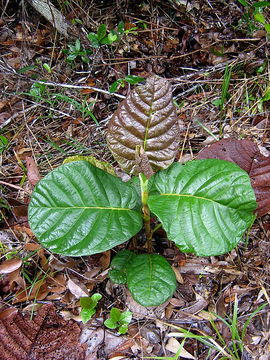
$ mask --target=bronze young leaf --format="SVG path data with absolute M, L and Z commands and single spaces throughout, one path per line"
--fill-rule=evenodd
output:
M 129 173 L 137 174 L 139 172 L 135 156 L 137 147 L 141 146 L 148 159 L 151 166 L 154 171 L 166 168 L 173 162 L 178 148 L 179 140 L 179 129 L 177 119 L 176 111 L 172 101 L 172 94 L 171 87 L 168 80 L 153 76 L 148 79 L 145 85 L 139 86 L 132 90 L 125 100 L 121 103 L 111 119 L 108 127 L 107 140 L 110 149 L 114 157 L 122 168 Z

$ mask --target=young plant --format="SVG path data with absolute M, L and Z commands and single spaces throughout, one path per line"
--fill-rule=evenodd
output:
M 264 13 L 264 9 L 267 8 L 269 9 L 270 5 L 270 1 L 258 1 L 252 2 L 244 0 L 238 0 L 239 4 L 240 2 L 244 7 L 246 11 L 243 17 L 243 21 L 245 21 L 248 25 L 249 31 L 252 32 L 257 29 L 257 24 L 261 24 L 264 28 L 268 35 L 269 37 L 270 31 L 270 24 L 268 20 L 267 22 L 267 17 Z
M 79 39 L 76 39 L 75 44 L 70 44 L 68 45 L 68 49 L 62 51 L 67 55 L 67 61 L 71 63 L 77 61 L 81 61 L 85 63 L 89 63 L 90 60 L 88 56 L 92 54 L 92 51 L 89 49 L 83 49 L 83 48 Z
M 222 110 L 224 109 L 224 106 L 226 102 L 229 98 L 230 96 L 229 91 L 228 93 L 230 83 L 231 75 L 231 68 L 229 71 L 228 64 L 225 69 L 224 77 L 222 85 L 221 96 L 220 98 L 214 100 L 213 103 L 213 104 L 217 106 Z
M 5 136 L 1 135 L 0 136 L 0 156 L 7 148 L 9 143 L 8 139 Z
M 80 304 L 82 308 L 81 312 L 80 313 L 82 320 L 83 323 L 87 323 L 92 317 L 96 312 L 96 308 L 99 301 L 102 297 L 102 295 L 96 293 L 89 297 L 84 297 L 80 298 Z
M 109 45 L 119 40 L 117 33 L 113 30 L 111 30 L 107 35 L 107 28 L 105 24 L 101 24 L 98 29 L 97 33 L 91 32 L 87 35 L 87 37 L 91 44 L 93 48 L 98 48 L 103 45 Z
M 98 29 L 97 33 L 91 32 L 87 35 L 87 37 L 91 44 L 93 48 L 98 48 L 103 45 L 110 45 L 116 42 L 120 41 L 121 37 L 124 35 L 128 35 L 130 34 L 137 35 L 137 27 L 132 27 L 128 29 L 125 29 L 125 25 L 123 21 L 120 21 L 116 29 L 112 29 L 107 34 L 107 27 L 105 24 L 101 24 Z
M 176 277 L 170 265 L 162 256 L 153 253 L 153 230 L 151 226 L 150 218 L 155 216 L 167 233 L 167 237 L 183 252 L 192 252 L 200 256 L 207 256 L 223 254 L 233 249 L 242 238 L 243 233 L 254 221 L 254 211 L 257 205 L 248 174 L 233 163 L 216 159 L 196 160 L 183 164 L 173 162 L 179 147 L 179 136 L 178 121 L 173 103 L 170 85 L 166 80 L 155 76 L 148 79 L 146 84 L 133 89 L 127 97 L 120 105 L 110 121 L 107 134 L 107 140 L 110 151 L 123 170 L 134 176 L 128 183 L 86 161 L 76 161 L 65 164 L 54 170 L 39 182 L 34 189 L 29 207 L 29 224 L 42 245 L 56 253 L 72 256 L 82 256 L 103 252 L 127 241 L 139 232 L 144 225 L 148 254 L 117 254 L 118 260 L 113 260 L 116 269 L 122 274 L 121 282 L 126 282 L 132 295 L 137 302 L 145 306 L 154 306 L 162 304 L 172 296 L 176 288 Z M 119 256 L 128 256 L 128 260 L 119 259 Z
M 245 337 L 248 325 L 249 325 L 253 317 L 257 315 L 268 303 L 265 303 L 256 308 L 248 317 L 240 328 L 238 313 L 239 309 L 237 296 L 235 296 L 235 300 L 233 310 L 233 314 L 231 318 L 229 317 L 225 319 L 218 315 L 213 313 L 210 314 L 214 317 L 208 319 L 216 335 L 217 340 L 212 336 L 207 336 L 200 331 L 202 334 L 195 334 L 192 332 L 174 325 L 168 325 L 173 328 L 179 332 L 174 333 L 170 333 L 170 336 L 179 337 L 184 339 L 189 338 L 195 339 L 202 343 L 219 354 L 216 355 L 216 358 L 221 359 L 239 360 L 243 358 L 244 349 L 245 345 Z M 223 337 L 218 328 L 217 323 L 218 320 L 222 322 L 228 329 L 231 336 L 230 342 Z M 220 355 L 221 357 L 217 357 Z
M 120 86 L 121 87 L 126 87 L 124 86 L 128 83 L 134 85 L 140 83 L 138 82 L 143 82 L 146 80 L 143 78 L 138 76 L 132 75 L 128 75 L 124 78 L 121 78 L 112 83 L 112 84 L 109 89 L 110 93 L 112 93 L 118 90 Z
M 111 329 L 115 329 L 118 328 L 118 332 L 121 334 L 125 334 L 128 330 L 128 326 L 131 321 L 132 317 L 132 312 L 128 311 L 121 312 L 118 308 L 112 308 L 110 312 L 110 317 L 104 321 L 105 326 Z

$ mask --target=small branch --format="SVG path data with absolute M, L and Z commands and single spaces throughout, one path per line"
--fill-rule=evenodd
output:
M 23 191 L 29 195 L 31 194 L 31 192 L 27 190 L 26 190 L 23 188 L 19 186 L 7 183 L 3 181 L 0 181 L 0 184 L 7 186 L 8 186 L 17 190 Z
M 41 81 L 29 79 L 27 79 L 35 83 L 45 84 L 45 85 L 58 87 L 74 89 L 80 89 L 78 90 L 84 89 L 88 89 L 105 94 L 112 96 L 115 96 L 119 98 L 123 99 L 127 98 L 125 96 L 117 93 L 111 93 L 108 91 L 94 87 L 90 86 L 78 85 L 72 85 L 64 83 L 57 83 L 53 82 Z
M 5 121 L 1 124 L 0 125 L 0 129 L 3 128 L 9 124 L 12 120 L 18 116 L 19 116 L 26 113 L 26 112 L 30 111 L 39 106 L 39 104 L 36 104 L 32 106 L 16 113 L 10 117 Z

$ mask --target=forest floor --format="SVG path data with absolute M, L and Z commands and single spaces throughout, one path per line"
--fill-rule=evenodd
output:
M 27 221 L 27 210 L 34 184 L 71 155 L 90 155 L 117 166 L 106 145 L 105 135 L 108 122 L 120 102 L 136 84 L 140 77 L 146 79 L 154 74 L 171 81 L 181 134 L 181 140 L 176 160 L 182 162 L 194 159 L 199 151 L 218 140 L 227 138 L 252 140 L 266 158 L 270 153 L 270 81 L 270 2 L 258 2 L 250 0 L 174 0 L 116 1 L 56 0 L 52 3 L 61 12 L 74 33 L 66 35 L 34 9 L 30 1 L 0 0 L 0 223 L 0 337 L 3 344 L 12 343 L 12 350 L 2 344 L 3 359 L 30 359 L 29 354 L 18 342 L 20 326 L 3 335 L 7 322 L 14 318 L 30 330 L 34 322 L 27 317 L 37 311 L 44 325 L 37 329 L 40 343 L 33 345 L 30 340 L 30 348 L 35 348 L 36 359 L 143 359 L 150 357 L 201 359 L 270 359 L 270 264 L 270 217 L 267 213 L 256 220 L 240 245 L 234 250 L 222 256 L 202 257 L 182 253 L 167 240 L 163 232 L 158 233 L 160 244 L 154 245 L 157 251 L 165 256 L 177 274 L 177 290 L 172 299 L 157 308 L 144 308 L 136 303 L 123 285 L 113 284 L 108 277 L 110 262 L 116 250 L 127 248 L 127 242 L 111 251 L 81 258 L 56 255 L 40 247 Z M 133 315 L 127 334 L 121 335 L 103 325 L 112 307 L 131 311 Z M 102 294 L 96 313 L 90 321 L 83 325 L 80 315 L 80 298 L 95 293 Z M 57 349 L 58 358 L 50 347 L 55 339 L 47 340 L 48 356 L 40 350 L 49 336 L 43 321 L 63 326 L 65 338 Z M 177 352 L 184 336 L 182 328 L 188 330 L 181 353 Z M 39 310 L 44 304 L 53 304 L 46 307 Z M 228 320 L 227 325 L 219 319 Z

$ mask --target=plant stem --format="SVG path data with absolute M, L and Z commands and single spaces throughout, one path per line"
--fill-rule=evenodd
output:
M 140 173 L 139 175 L 141 191 L 142 211 L 143 215 L 146 238 L 147 248 L 149 253 L 152 253 L 153 249 L 152 244 L 152 234 L 150 222 L 150 211 L 148 205 L 148 180 L 144 174 Z

